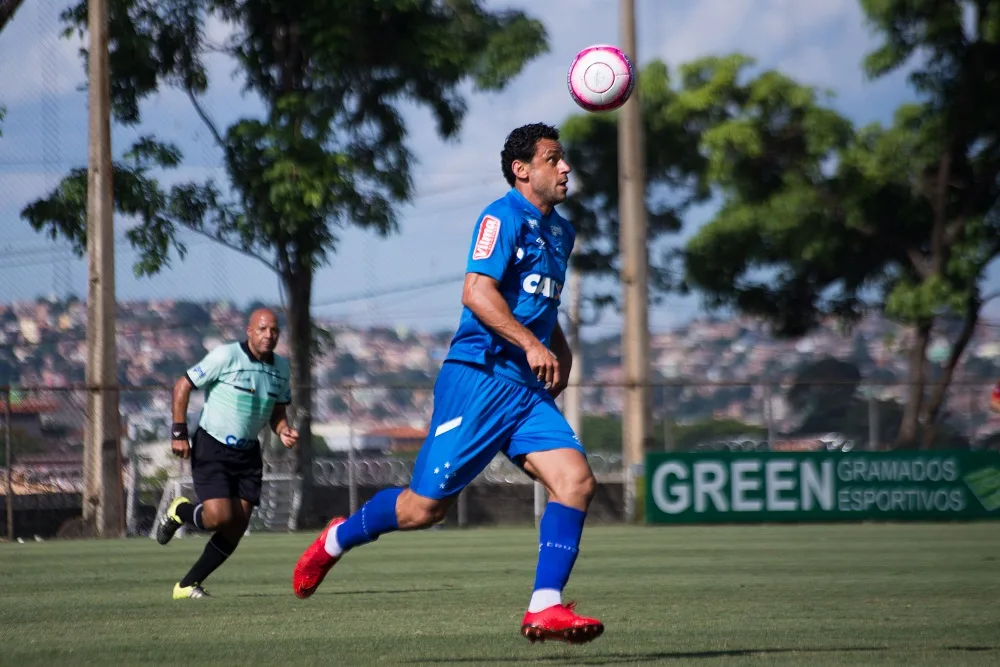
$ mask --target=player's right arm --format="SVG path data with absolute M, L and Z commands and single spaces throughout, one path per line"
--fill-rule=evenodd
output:
M 524 350 L 530 367 L 537 378 L 547 386 L 555 386 L 561 382 L 559 363 L 555 355 L 528 329 L 516 320 L 499 289 L 499 281 L 489 276 L 478 273 L 467 273 L 464 282 L 462 303 L 485 325 L 506 340 Z
M 480 219 L 476 227 L 468 257 L 462 302 L 482 323 L 504 339 L 525 351 L 528 364 L 538 379 L 550 387 L 560 381 L 559 365 L 556 357 L 532 332 L 517 321 L 498 287 L 517 252 L 518 225 L 501 208 L 494 210 L 490 208 Z

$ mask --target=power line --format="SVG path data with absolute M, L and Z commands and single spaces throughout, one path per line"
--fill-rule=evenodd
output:
M 421 283 L 399 285 L 379 290 L 371 290 L 347 295 L 312 305 L 312 308 L 320 308 L 369 299 L 417 291 L 454 283 L 464 280 L 465 273 L 442 277 Z

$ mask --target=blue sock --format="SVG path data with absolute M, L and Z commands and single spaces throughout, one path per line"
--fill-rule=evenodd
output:
M 586 513 L 555 502 L 548 502 L 540 523 L 540 544 L 534 589 L 552 589 L 562 592 L 568 580 L 577 557 Z
M 398 521 L 396 515 L 396 500 L 403 490 L 402 488 L 393 488 L 380 490 L 358 511 L 353 514 L 342 524 L 337 527 L 336 539 L 340 546 L 345 552 L 350 549 L 376 540 L 380 535 L 398 530 Z

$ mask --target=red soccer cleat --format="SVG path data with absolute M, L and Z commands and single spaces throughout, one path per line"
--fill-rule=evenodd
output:
M 584 617 L 574 613 L 575 601 L 564 605 L 555 605 L 536 613 L 527 612 L 522 622 L 521 633 L 531 642 L 550 640 L 562 641 L 571 644 L 580 644 L 589 642 L 600 636 L 604 630 L 603 624 L 597 619 Z
M 316 590 L 332 567 L 338 562 L 339 557 L 330 556 L 325 549 L 326 538 L 330 530 L 347 520 L 343 517 L 335 517 L 328 524 L 313 543 L 306 549 L 297 561 L 293 574 L 293 589 L 296 596 L 303 599 L 310 597 Z

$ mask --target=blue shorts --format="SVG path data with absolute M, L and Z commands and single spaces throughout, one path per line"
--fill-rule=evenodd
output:
M 438 499 L 454 495 L 467 486 L 500 451 L 517 464 L 520 457 L 533 452 L 567 448 L 585 453 L 580 442 L 548 393 L 541 389 L 528 387 L 496 376 L 475 366 L 457 362 L 445 362 L 434 385 L 434 409 L 429 432 L 415 462 L 410 489 L 421 496 Z

